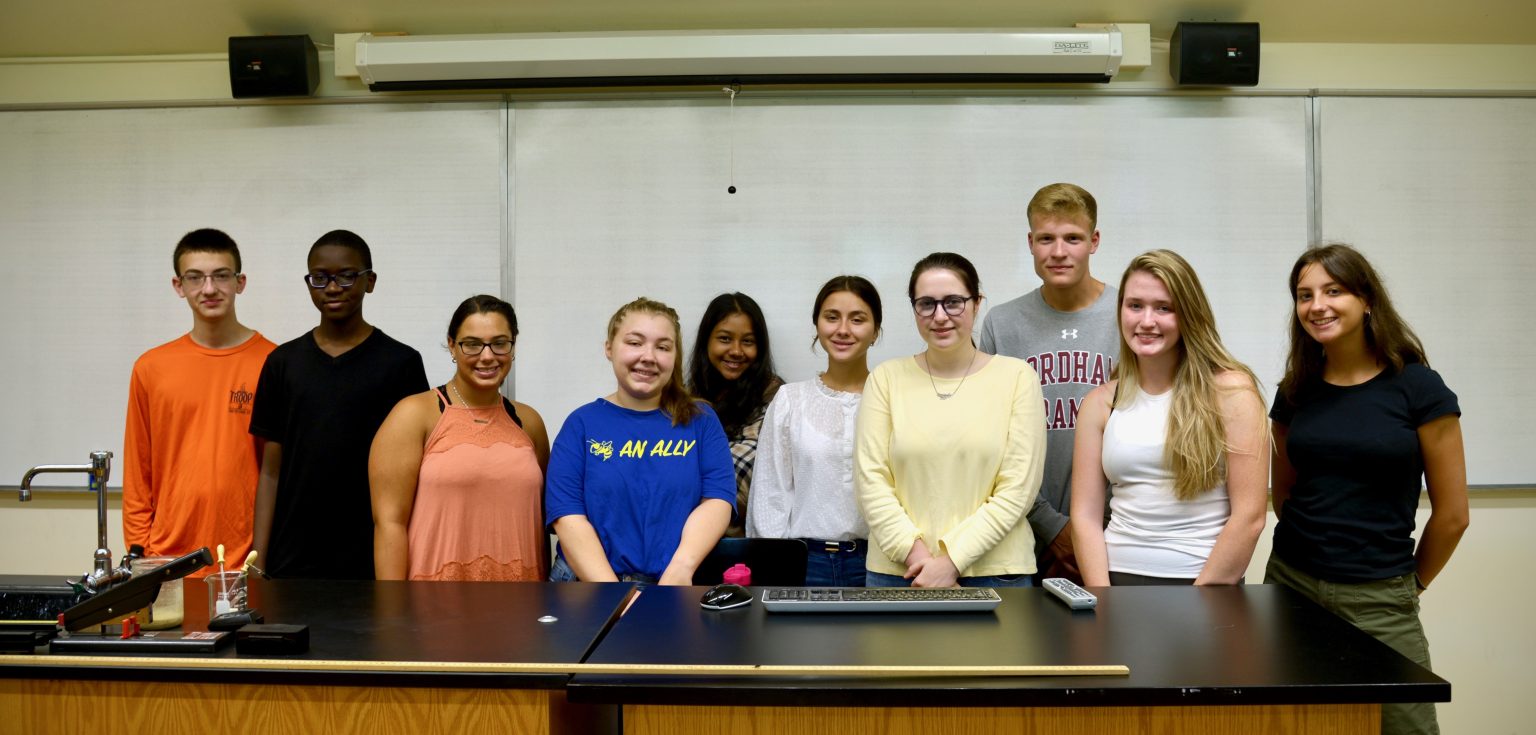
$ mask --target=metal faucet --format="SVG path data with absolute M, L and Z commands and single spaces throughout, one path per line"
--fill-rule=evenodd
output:
M 79 582 L 87 592 L 94 593 L 125 579 L 129 576 L 124 563 L 123 568 L 113 569 L 111 552 L 107 545 L 107 524 L 106 487 L 110 475 L 112 452 L 103 450 L 90 452 L 91 463 L 87 465 L 44 465 L 33 467 L 25 473 L 19 488 L 19 502 L 31 501 L 31 484 L 35 476 L 42 473 L 64 473 L 83 472 L 89 475 L 89 489 L 97 495 L 97 516 L 98 542 L 94 557 L 94 568 L 90 573 L 83 575 Z

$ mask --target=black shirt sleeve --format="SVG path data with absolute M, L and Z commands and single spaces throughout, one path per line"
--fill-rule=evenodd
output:
M 1277 388 L 1269 415 L 1272 420 L 1286 426 L 1290 425 L 1295 412 L 1295 407 L 1285 396 L 1283 390 Z
M 284 376 L 284 350 L 280 347 L 269 354 L 261 369 L 248 432 L 263 439 L 281 444 L 286 441 L 281 428 L 287 425 L 287 394 Z
M 418 351 L 408 346 L 404 346 L 410 353 L 410 359 L 403 359 L 399 362 L 401 379 L 399 385 L 402 392 L 396 397 L 397 401 L 407 396 L 425 391 L 430 388 L 424 368 L 424 363 Z
M 1404 368 L 1405 383 L 1408 390 L 1408 396 L 1410 416 L 1418 427 L 1446 415 L 1461 415 L 1457 395 L 1447 387 L 1436 371 L 1419 364 L 1410 364 Z

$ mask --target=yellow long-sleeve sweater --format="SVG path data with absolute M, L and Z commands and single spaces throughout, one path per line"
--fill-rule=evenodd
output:
M 963 577 L 1035 573 L 1033 535 L 1025 517 L 1037 495 L 1044 471 L 1045 431 L 1042 396 L 1037 373 L 1022 360 L 996 355 L 966 381 L 931 379 L 912 356 L 881 363 L 868 378 L 858 416 L 855 458 L 855 485 L 861 509 L 869 524 L 871 547 L 865 566 L 871 571 L 900 576 L 906 571 L 905 558 L 920 537 L 934 554 L 947 554 Z M 946 400 L 938 399 L 936 390 L 955 393 Z

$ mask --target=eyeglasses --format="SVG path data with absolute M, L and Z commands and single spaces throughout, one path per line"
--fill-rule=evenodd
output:
M 180 276 L 181 285 L 185 288 L 196 290 L 201 288 L 206 280 L 211 279 L 216 286 L 221 288 L 226 287 L 233 283 L 240 274 L 227 270 L 220 270 L 208 275 L 197 271 L 188 271 Z
M 510 354 L 515 343 L 510 340 L 495 340 L 488 343 L 474 339 L 467 339 L 457 342 L 459 350 L 466 356 L 472 357 L 480 355 L 486 347 L 490 348 L 493 354 L 503 356 Z
M 304 280 L 312 289 L 325 289 L 333 281 L 342 288 L 351 288 L 360 278 L 366 274 L 372 273 L 371 268 L 355 272 L 344 272 L 335 274 L 311 273 L 304 276 Z
M 940 300 L 927 297 L 920 297 L 912 301 L 913 310 L 918 317 L 932 317 L 941 303 L 945 312 L 951 316 L 958 316 L 963 313 L 967 303 L 975 298 L 956 295 L 949 295 Z

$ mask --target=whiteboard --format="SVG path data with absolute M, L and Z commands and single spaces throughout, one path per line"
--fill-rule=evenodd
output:
M 1065 179 L 1097 195 L 1103 241 L 1092 271 L 1113 284 L 1130 257 L 1152 247 L 1183 252 L 1201 274 L 1226 341 L 1272 391 L 1281 373 L 1290 308 L 1284 277 L 1307 241 L 1311 106 L 1320 107 L 1320 217 L 1324 237 L 1357 243 L 1379 264 L 1442 374 L 1462 398 L 1471 481 L 1484 484 L 1532 482 L 1532 389 L 1514 375 L 1532 349 L 1513 327 L 1515 285 L 1536 276 L 1536 254 L 1520 244 L 1535 230 L 1536 100 L 1255 97 L 753 98 L 743 94 L 732 112 L 723 100 L 485 102 L 0 112 L 0 318 L 9 358 L 0 364 L 8 419 L 0 430 L 0 485 L 13 485 L 32 464 L 83 462 L 93 448 L 120 452 L 128 376 L 135 357 L 189 329 L 187 306 L 170 290 L 169 252 L 182 233 L 205 225 L 227 230 L 241 243 L 250 285 L 239 301 L 240 319 L 279 343 L 300 335 L 317 320 L 299 276 L 309 244 L 328 228 L 352 228 L 373 244 L 380 281 L 366 308 L 370 321 L 422 351 L 434 383 L 452 375 L 441 332 L 454 305 L 472 292 L 502 293 L 517 306 L 522 329 L 514 375 L 516 396 L 539 409 L 555 432 L 572 409 L 614 388 L 601 348 L 607 318 L 618 305 L 644 293 L 680 310 L 689 344 L 704 306 L 717 293 L 739 290 L 755 297 L 767 312 L 779 373 L 788 380 L 806 380 L 825 365 L 812 350 L 811 299 L 826 278 L 845 271 L 870 276 L 886 299 L 886 327 L 873 363 L 921 350 L 904 294 L 911 264 L 931 250 L 957 250 L 977 263 L 990 307 L 1038 285 L 1024 246 L 1024 205 L 1038 186 Z
M 719 292 L 742 291 L 756 299 L 765 311 L 779 374 L 789 381 L 808 379 L 825 367 L 825 356 L 811 353 L 813 298 L 825 279 L 844 272 L 869 276 L 880 290 L 886 313 L 884 335 L 871 354 L 872 364 L 922 350 L 905 292 L 912 264 L 935 249 L 959 252 L 976 263 L 989 304 L 1001 304 L 1039 285 L 1025 246 L 1027 201 L 1040 186 L 1057 181 L 1077 182 L 1097 196 L 1103 239 L 1091 266 L 1096 277 L 1115 284 L 1131 256 L 1161 246 L 1183 253 L 1201 274 L 1228 346 L 1273 390 L 1283 366 L 1289 300 L 1285 283 L 1290 265 L 1307 241 L 1308 101 L 1303 98 L 1148 97 L 752 100 L 740 96 L 733 114 L 723 101 L 547 102 L 517 104 L 513 137 L 513 286 L 522 329 L 517 364 L 517 394 L 543 413 L 553 432 L 572 409 L 614 389 L 614 377 L 601 352 L 607 320 L 617 307 L 641 294 L 660 299 L 680 310 L 689 347 L 705 306 Z M 733 158 L 736 195 L 727 193 Z
M 1352 243 L 1368 256 L 1384 277 L 1395 304 L 1423 341 L 1431 364 L 1459 396 L 1469 478 L 1475 484 L 1529 484 L 1536 479 L 1536 429 L 1536 383 L 1529 375 L 1536 353 L 1536 341 L 1524 323 L 1532 312 L 1528 292 L 1536 275 L 1536 99 L 1446 99 L 1324 98 L 1318 100 L 1321 136 L 1321 231 L 1325 239 Z
M 41 463 L 86 463 L 90 450 L 109 449 L 120 459 L 130 370 L 138 355 L 191 329 L 190 309 L 170 287 L 172 249 L 184 232 L 201 227 L 223 228 L 240 244 L 249 286 L 236 302 L 240 319 L 278 344 L 298 336 L 319 322 L 302 280 L 309 245 L 328 229 L 350 228 L 370 242 L 380 282 L 364 308 L 369 321 L 424 353 L 430 379 L 443 381 L 452 374 L 442 337 L 452 310 L 466 295 L 501 290 L 505 160 L 503 103 L 276 106 L 125 110 L 0 112 L 0 317 L 7 352 L 0 369 L 6 412 L 0 435 L 0 485 L 17 485 L 26 467 Z M 44 474 L 38 484 L 84 485 L 81 477 Z

